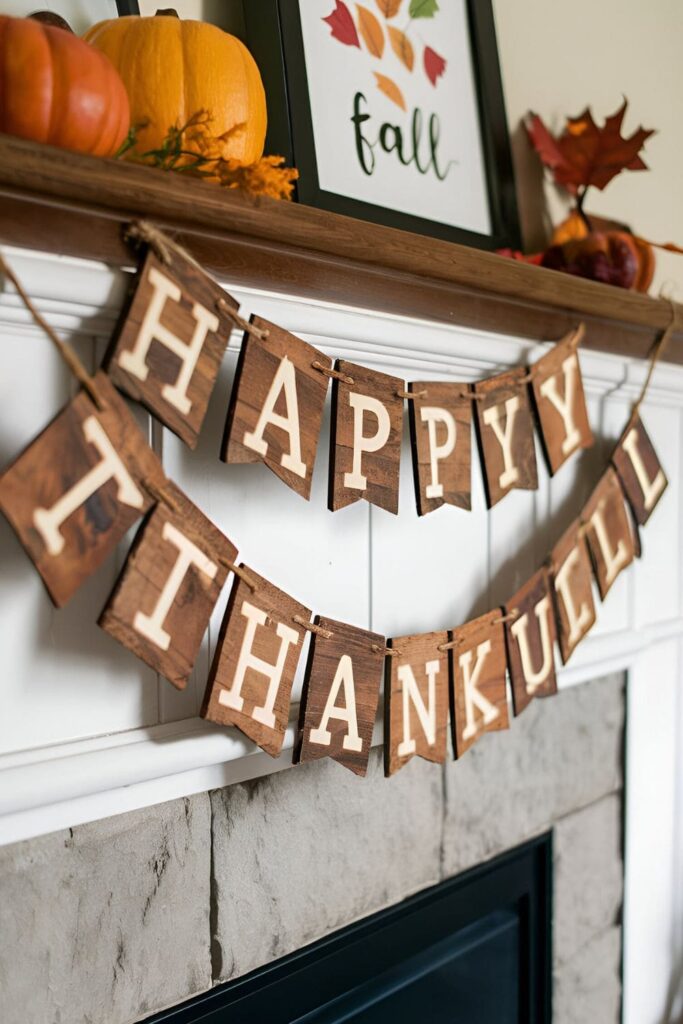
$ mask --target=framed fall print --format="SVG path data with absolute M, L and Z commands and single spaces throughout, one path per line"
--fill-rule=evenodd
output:
M 484 248 L 517 247 L 519 234 L 511 159 L 491 0 L 366 0 L 363 4 L 342 0 L 246 0 L 244 10 L 248 44 L 262 69 L 268 100 L 269 132 L 266 151 L 283 155 L 299 169 L 298 201 L 355 217 Z

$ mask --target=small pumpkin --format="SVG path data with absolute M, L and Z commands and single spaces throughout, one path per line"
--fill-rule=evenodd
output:
M 549 249 L 543 254 L 542 266 L 645 293 L 651 284 L 655 267 L 655 258 L 652 246 L 644 240 L 632 234 L 625 225 L 590 215 L 590 227 L 577 211 L 573 211 L 567 219 L 555 229 Z
M 130 100 L 132 124 L 138 126 L 136 149 L 139 153 L 159 148 L 170 127 L 184 125 L 201 110 L 207 111 L 211 118 L 210 131 L 213 136 L 229 135 L 223 153 L 226 159 L 233 159 L 245 164 L 255 163 L 263 154 L 267 119 L 265 93 L 258 67 L 248 50 L 237 38 L 208 23 L 179 19 L 172 10 L 149 17 L 128 16 L 101 22 L 89 29 L 83 38 L 109 57 L 124 81 Z
M 0 132 L 6 133 L 68 149 L 99 156 L 108 156 L 115 153 L 126 137 L 130 123 L 128 98 L 123 83 L 111 63 L 105 56 L 69 31 L 28 18 L 24 19 L 0 15 Z

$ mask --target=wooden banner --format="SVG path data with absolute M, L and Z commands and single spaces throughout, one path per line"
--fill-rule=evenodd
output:
M 302 763 L 326 757 L 330 757 L 359 776 L 366 774 L 379 698 L 381 679 L 385 656 L 385 637 L 338 621 L 315 616 L 315 624 L 329 636 L 317 632 L 312 636 L 300 711 L 299 732 L 295 760 Z
M 635 553 L 632 528 L 629 520 L 621 485 L 614 469 L 610 466 L 603 475 L 585 507 L 582 516 L 600 595 L 603 600 L 622 571 L 633 561 Z
M 409 401 L 411 441 L 418 515 L 423 516 L 445 504 L 471 510 L 471 434 L 472 412 L 471 390 L 467 384 L 428 381 L 411 383 L 408 390 L 417 397 Z
M 543 568 L 534 574 L 509 601 L 505 607 L 506 623 L 506 642 L 515 716 L 519 715 L 534 697 L 549 696 L 557 691 L 553 646 L 556 638 L 556 632 L 548 572 Z
M 99 620 L 99 626 L 181 690 L 186 686 L 196 660 L 204 633 L 229 571 L 224 561 L 234 562 L 238 550 L 197 507 L 169 480 L 163 488 L 175 508 L 159 502 L 139 531 L 116 585 Z
M 447 631 L 393 638 L 388 642 L 392 654 L 386 658 L 385 681 L 385 729 L 384 742 L 385 774 L 390 777 L 417 755 L 431 762 L 441 763 L 446 760 L 448 709 L 448 653 L 444 646 L 448 640 Z
M 538 485 L 533 424 L 526 382 L 527 369 L 519 367 L 474 385 L 477 430 L 488 508 L 494 507 L 511 489 L 537 489 Z
M 572 332 L 532 366 L 532 388 L 540 429 L 540 435 L 550 474 L 554 475 L 570 456 L 577 451 L 591 446 L 594 440 L 589 424 L 581 371 L 576 346 L 580 333 Z
M 332 429 L 329 477 L 330 484 L 328 505 L 332 512 L 364 499 L 394 514 L 398 513 L 399 478 L 401 450 L 404 380 L 337 359 L 335 369 L 347 379 L 334 379 L 332 391 Z
M 455 755 L 459 758 L 487 731 L 506 730 L 509 726 L 507 693 L 505 632 L 501 609 L 494 610 L 452 631 L 451 672 L 451 725 Z
M 592 577 L 590 554 L 578 519 L 565 532 L 553 549 L 550 559 L 550 571 L 556 610 L 558 640 L 563 664 L 567 663 L 574 650 L 596 621 L 596 612 L 593 597 Z
M 85 391 L 80 391 L 0 477 L 0 506 L 37 569 L 55 606 L 62 607 L 98 568 L 128 530 L 148 510 L 153 500 L 141 484 L 146 480 L 162 483 L 165 474 L 126 406 L 104 373 L 98 373 L 94 382 L 104 407 L 99 411 Z
M 332 360 L 299 338 L 259 317 L 252 317 L 251 323 L 268 336 L 262 338 L 246 333 L 242 345 L 230 402 L 221 458 L 228 463 L 249 463 L 262 461 L 291 488 L 308 500 L 310 496 L 312 477 L 329 378 L 313 365 L 331 368 Z
M 310 622 L 311 611 L 247 567 L 242 566 L 246 578 L 236 577 L 222 625 L 201 712 L 203 718 L 225 726 L 233 724 L 271 756 L 280 755 L 289 718 L 291 691 L 305 636 L 304 623 Z
M 150 248 L 135 281 L 133 295 L 106 358 L 106 367 L 111 379 L 122 391 L 142 404 L 191 448 L 195 448 L 224 353 L 233 327 L 233 321 L 224 310 L 238 307 L 237 302 L 197 266 L 173 251 L 168 254 L 169 264 L 163 264 Z
M 646 524 L 668 485 L 668 481 L 657 456 L 653 445 L 638 414 L 634 414 L 611 457 L 637 524 L 641 526 Z

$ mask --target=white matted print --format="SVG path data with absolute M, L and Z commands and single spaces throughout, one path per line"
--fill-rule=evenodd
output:
M 466 4 L 466 0 L 369 0 L 366 5 L 345 3 L 340 0 L 299 0 L 299 7 L 320 189 L 487 236 L 492 231 Z

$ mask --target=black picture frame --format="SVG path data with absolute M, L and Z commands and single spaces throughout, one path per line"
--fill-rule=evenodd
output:
M 520 233 L 511 152 L 498 54 L 492 0 L 466 0 L 467 12 L 492 231 L 487 235 L 445 224 L 323 190 L 319 183 L 298 0 L 245 0 L 244 11 L 247 43 L 259 65 L 266 89 L 269 125 L 265 152 L 280 154 L 301 172 L 296 194 L 299 202 L 356 218 L 489 250 L 506 247 L 520 248 Z
M 116 0 L 117 11 L 119 16 L 140 15 L 139 5 L 138 0 Z

